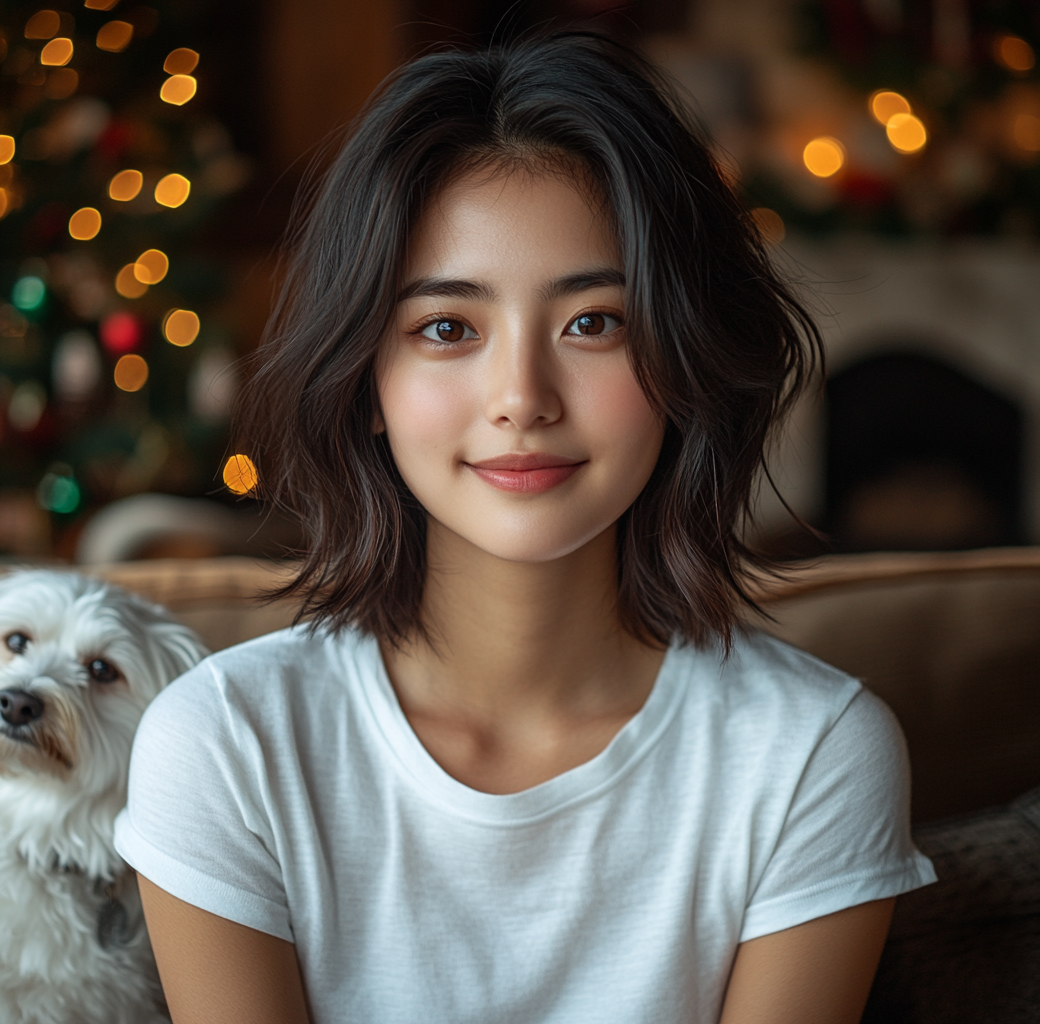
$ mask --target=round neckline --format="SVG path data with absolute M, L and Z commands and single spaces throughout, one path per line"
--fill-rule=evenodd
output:
M 559 812 L 577 802 L 593 798 L 616 783 L 644 757 L 671 722 L 685 689 L 680 683 L 685 674 L 678 670 L 681 656 L 674 644 L 667 650 L 652 687 L 642 707 L 622 726 L 603 750 L 593 758 L 535 786 L 510 794 L 493 794 L 471 788 L 448 774 L 424 747 L 405 716 L 389 678 L 376 638 L 367 636 L 358 639 L 355 653 L 362 671 L 358 674 L 366 705 L 382 742 L 413 784 L 443 808 L 456 815 L 498 826 L 526 825 Z

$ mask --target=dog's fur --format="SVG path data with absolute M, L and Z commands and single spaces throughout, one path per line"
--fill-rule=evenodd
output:
M 0 577 L 0 691 L 34 696 L 37 719 L 16 726 L 0 718 L 0 1024 L 148 1024 L 167 1020 L 134 877 L 113 847 L 113 823 L 125 800 L 131 744 L 144 709 L 168 682 L 194 665 L 207 653 L 197 636 L 158 608 L 116 587 L 71 573 L 31 570 Z

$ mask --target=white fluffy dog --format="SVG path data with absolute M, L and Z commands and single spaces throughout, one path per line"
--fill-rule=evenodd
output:
M 207 654 L 198 637 L 158 608 L 114 586 L 67 572 L 17 571 L 0 579 L 0 1024 L 148 1024 L 167 1020 L 134 877 L 113 848 L 113 821 L 125 802 L 130 747 L 144 709 L 164 686 Z

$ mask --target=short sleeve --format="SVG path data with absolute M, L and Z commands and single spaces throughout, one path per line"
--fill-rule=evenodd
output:
M 746 909 L 740 942 L 765 935 L 865 902 L 897 895 L 937 880 L 930 862 L 912 846 L 909 824 L 910 768 L 903 737 L 894 715 L 880 699 L 862 688 L 815 747 L 798 783 L 777 842 Z
M 217 915 L 292 942 L 293 938 L 281 870 L 276 858 L 262 745 L 253 730 L 228 702 L 220 677 L 206 661 L 165 689 L 147 709 L 135 737 L 129 773 L 128 805 L 117 819 L 115 841 L 118 852 L 137 871 L 175 897 Z

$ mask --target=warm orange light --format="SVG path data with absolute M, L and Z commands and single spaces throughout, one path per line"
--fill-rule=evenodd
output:
M 153 285 L 163 281 L 169 269 L 169 259 L 162 251 L 155 249 L 148 249 L 140 255 L 134 265 L 134 274 L 138 281 L 147 285 Z
M 149 286 L 139 281 L 134 273 L 136 264 L 132 263 L 124 266 L 118 273 L 115 280 L 115 288 L 118 294 L 126 298 L 133 299 L 139 298 L 147 292 Z
M 55 10 L 40 10 L 31 16 L 25 26 L 24 34 L 26 39 L 50 39 L 58 33 L 60 26 L 60 15 Z
M 112 178 L 109 184 L 109 195 L 112 199 L 123 202 L 131 201 L 140 193 L 143 183 L 143 175 L 139 170 L 128 169 L 119 172 Z
M 135 392 L 140 390 L 148 380 L 149 368 L 144 358 L 135 354 L 126 354 L 121 357 L 116 364 L 114 371 L 114 381 L 117 387 L 126 392 Z
M 14 157 L 16 146 L 14 138 L 9 135 L 0 135 L 0 165 L 7 164 Z
M 78 240 L 91 240 L 99 233 L 102 223 L 101 213 L 93 207 L 86 207 L 76 211 L 70 218 L 68 226 L 69 233 L 72 238 Z
M 899 93 L 888 90 L 878 90 L 871 94 L 868 104 L 870 111 L 876 120 L 883 125 L 887 125 L 890 119 L 897 114 L 911 112 L 911 107 L 908 101 Z
M 171 208 L 177 208 L 186 201 L 190 193 L 191 185 L 189 179 L 177 173 L 172 173 L 163 177 L 156 185 L 154 197 L 158 204 Z
M 171 51 L 164 62 L 163 69 L 168 75 L 189 75 L 196 67 L 199 61 L 199 54 L 194 50 L 182 47 Z
M 85 0 L 84 5 L 87 9 L 106 11 L 112 9 L 120 0 Z
M 1023 150 L 1030 152 L 1040 152 L 1040 117 L 1030 114 L 1020 114 L 1015 118 L 1013 129 L 1015 141 Z
M 994 44 L 994 55 L 998 62 L 1008 70 L 1019 72 L 1025 72 L 1031 70 L 1035 64 L 1035 54 L 1032 46 L 1025 40 L 1012 35 L 1005 35 L 997 38 Z
M 65 99 L 77 90 L 79 77 L 78 73 L 73 69 L 65 67 L 59 67 L 51 71 L 44 86 L 44 94 L 48 99 L 57 100 Z
M 0 219 L 2 219 L 7 213 L 9 203 L 6 189 L 0 187 Z
M 72 40 L 65 37 L 59 37 L 53 39 L 45 45 L 40 55 L 41 65 L 59 67 L 66 65 L 73 56 L 74 48 Z
M 197 82 L 195 78 L 186 74 L 178 74 L 169 77 L 160 89 L 160 98 L 165 102 L 179 106 L 185 104 L 195 95 L 197 88 Z
M 894 114 L 886 126 L 886 133 L 890 143 L 899 152 L 908 154 L 916 152 L 923 148 L 927 141 L 927 132 L 920 119 L 909 113 Z
M 175 309 L 168 313 L 163 323 L 163 333 L 167 340 L 172 344 L 178 347 L 185 347 L 192 344 L 197 338 L 200 328 L 200 321 L 198 315 L 191 310 Z
M 96 45 L 99 49 L 111 52 L 120 52 L 128 46 L 132 38 L 134 29 L 128 21 L 114 20 L 107 23 L 99 29 L 96 38 Z
M 751 215 L 762 238 L 767 244 L 774 245 L 778 244 L 784 239 L 786 232 L 784 222 L 778 213 L 769 208 L 760 207 L 752 210 Z
M 829 177 L 836 173 L 843 165 L 845 161 L 845 153 L 844 148 L 838 140 L 829 136 L 821 136 L 810 141 L 803 151 L 803 161 L 808 170 L 817 177 Z
M 248 456 L 241 454 L 235 454 L 228 459 L 224 466 L 222 475 L 225 484 L 234 494 L 245 495 L 254 489 L 258 482 L 258 475 L 255 465 Z

